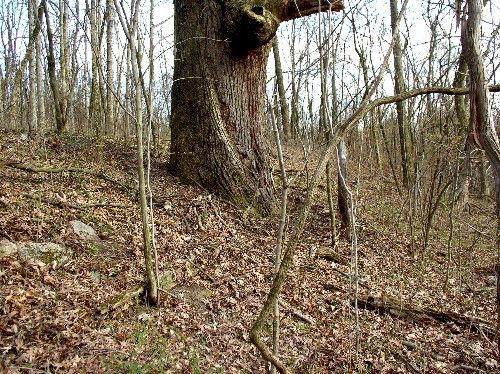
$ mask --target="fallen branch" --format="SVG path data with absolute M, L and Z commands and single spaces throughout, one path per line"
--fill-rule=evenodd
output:
M 453 366 L 451 370 L 454 371 L 464 371 L 482 373 L 487 373 L 481 369 L 466 365 L 460 364 L 458 365 Z
M 386 297 L 382 298 L 376 298 L 370 295 L 360 295 L 357 300 L 358 306 L 365 309 L 378 312 L 381 314 L 388 314 L 394 317 L 405 319 L 421 323 L 427 323 L 432 321 L 444 323 L 453 323 L 461 328 L 468 329 L 475 332 L 481 332 L 490 337 L 496 336 L 496 332 L 489 322 L 481 318 L 465 316 L 454 312 L 439 311 L 429 308 L 420 308 L 408 306 L 402 306 L 398 300 Z M 350 303 L 354 303 L 353 299 Z
M 33 165 L 20 163 L 15 161 L 0 161 L 0 166 L 9 167 L 14 169 L 21 170 L 33 173 L 50 173 L 54 174 L 61 173 L 76 173 L 87 174 L 117 185 L 127 192 L 134 193 L 137 191 L 133 188 L 117 180 L 116 179 L 101 172 L 97 172 L 89 169 L 78 168 L 74 167 L 56 167 L 52 168 L 48 167 L 38 167 Z
M 279 302 L 280 306 L 281 306 L 289 311 L 289 313 L 301 320 L 309 324 L 314 325 L 316 322 L 314 318 L 308 315 L 303 313 L 297 309 L 293 307 L 284 301 L 283 300 L 279 300 Z
M 118 310 L 124 310 L 131 306 L 137 298 L 145 292 L 145 284 L 142 283 L 137 285 L 132 288 L 114 296 L 110 299 L 101 304 L 97 307 L 97 311 L 101 314 L 106 314 Z M 160 286 L 159 290 L 167 293 L 171 290 L 177 286 L 170 273 L 166 271 L 160 278 Z
M 421 374 L 422 372 L 407 358 L 403 355 L 398 352 L 392 351 L 392 355 L 399 361 L 400 361 L 404 364 L 408 371 L 414 374 Z
M 136 298 L 144 292 L 144 284 L 141 284 L 134 287 L 133 289 L 125 291 L 115 296 L 114 297 L 98 306 L 97 309 L 100 314 L 106 314 L 113 311 L 120 309 L 125 309 L 129 307 L 133 302 Z
M 90 208 L 99 207 L 122 208 L 130 208 L 132 205 L 113 203 L 91 203 L 77 204 L 64 201 L 56 199 L 45 198 L 43 197 L 30 194 L 22 194 L 23 197 L 29 198 L 35 200 L 39 200 L 46 203 L 62 208 L 67 207 L 73 209 L 82 210 Z

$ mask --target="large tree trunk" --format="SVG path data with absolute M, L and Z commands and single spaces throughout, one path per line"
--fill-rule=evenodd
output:
M 170 169 L 182 179 L 198 183 L 211 190 L 216 191 L 242 207 L 251 205 L 267 212 L 274 203 L 274 192 L 270 168 L 261 135 L 265 121 L 265 92 L 266 66 L 269 48 L 265 46 L 257 49 L 251 55 L 239 56 L 232 50 L 223 33 L 223 9 L 216 1 L 207 1 L 203 12 L 199 12 L 199 2 L 190 0 L 175 1 L 175 38 L 176 48 L 175 59 L 180 62 L 175 64 L 172 94 L 172 143 Z
M 266 66 L 269 53 L 269 42 L 274 36 L 279 22 L 318 12 L 318 1 L 296 1 L 282 0 L 268 1 L 258 6 L 239 0 L 217 1 L 213 0 L 202 2 L 204 11 L 200 11 L 201 2 L 193 0 L 175 0 L 175 62 L 172 95 L 171 153 L 170 170 L 184 180 L 199 184 L 226 197 L 241 207 L 252 206 L 262 213 L 270 212 L 275 202 L 274 189 L 268 157 L 262 137 L 262 132 L 265 125 L 265 100 Z M 332 10 L 340 10 L 342 3 L 333 1 Z M 325 1 L 321 1 L 321 10 L 327 10 L 331 5 Z

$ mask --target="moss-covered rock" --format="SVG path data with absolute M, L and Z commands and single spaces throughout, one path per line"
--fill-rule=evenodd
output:
M 54 268 L 60 267 L 67 263 L 71 258 L 73 253 L 71 249 L 58 244 L 49 242 L 45 243 L 23 242 L 16 244 L 18 255 L 21 260 L 30 263 L 40 264 L 52 266 Z

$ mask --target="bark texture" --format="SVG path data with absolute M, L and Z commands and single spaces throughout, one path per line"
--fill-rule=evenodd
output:
M 200 2 L 193 0 L 175 0 L 175 56 L 174 79 L 172 91 L 172 116 L 171 133 L 172 139 L 170 171 L 184 180 L 201 185 L 224 196 L 241 207 L 253 206 L 260 213 L 268 213 L 275 204 L 274 188 L 271 176 L 271 170 L 262 137 L 262 130 L 265 124 L 265 101 L 266 66 L 270 48 L 270 41 L 274 36 L 280 22 L 318 11 L 318 5 L 324 9 L 340 10 L 342 3 L 336 0 L 331 5 L 327 2 L 278 0 L 271 1 L 213 0 L 203 2 L 203 10 L 200 12 Z

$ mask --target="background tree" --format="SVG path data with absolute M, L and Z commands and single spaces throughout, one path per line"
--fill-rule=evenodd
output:
M 407 126 L 405 103 L 403 102 L 396 103 L 397 113 L 397 118 L 399 133 L 400 148 L 402 171 L 402 176 L 403 186 L 408 190 L 409 182 L 409 169 L 408 153 Z M 405 90 L 402 57 L 402 51 L 399 32 L 395 35 L 394 50 L 394 91 L 397 96 Z M 394 34 L 396 21 L 399 12 L 397 0 L 390 0 L 391 20 L 391 27 Z

